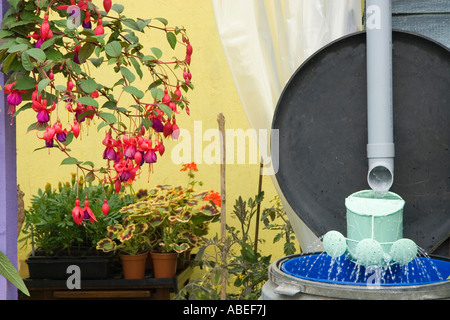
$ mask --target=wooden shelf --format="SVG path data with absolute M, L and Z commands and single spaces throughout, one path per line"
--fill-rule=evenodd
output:
M 19 292 L 19 300 L 45 300 L 78 299 L 90 300 L 93 299 L 133 299 L 156 300 L 169 300 L 171 293 L 178 293 L 187 283 L 193 271 L 190 267 L 178 272 L 174 278 L 153 278 L 151 274 L 146 274 L 145 279 L 123 279 L 120 275 L 116 275 L 109 279 L 95 280 L 81 280 L 81 288 L 71 290 L 66 287 L 66 280 L 34 279 L 23 279 L 30 293 L 30 297 L 24 295 Z

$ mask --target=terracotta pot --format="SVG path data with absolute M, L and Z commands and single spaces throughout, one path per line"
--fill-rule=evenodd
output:
M 171 253 L 160 253 L 152 252 L 151 255 L 153 263 L 154 273 L 154 278 L 172 278 L 176 275 L 177 267 L 178 253 L 175 252 Z
M 144 254 L 132 255 L 120 254 L 120 259 L 121 259 L 124 277 L 126 279 L 143 279 L 145 275 L 145 265 L 147 257 L 147 253 L 142 253 Z

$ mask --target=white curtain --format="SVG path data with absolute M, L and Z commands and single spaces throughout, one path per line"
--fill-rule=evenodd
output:
M 212 0 L 217 27 L 225 55 L 240 99 L 251 128 L 270 130 L 274 110 L 281 93 L 288 80 L 306 58 L 328 43 L 349 33 L 362 30 L 362 19 L 361 0 Z M 298 217 L 281 194 L 274 175 L 272 179 L 283 203 L 303 252 L 316 251 L 317 238 Z

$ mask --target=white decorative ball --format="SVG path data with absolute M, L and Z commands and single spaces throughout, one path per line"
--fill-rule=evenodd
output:
M 363 239 L 357 244 L 355 252 L 357 261 L 360 264 L 364 266 L 381 266 L 384 260 L 384 252 L 379 242 L 373 239 Z
M 347 249 L 346 240 L 345 238 L 340 232 L 336 231 L 329 231 L 324 235 L 323 240 L 323 245 L 324 249 L 328 255 L 329 255 L 333 258 L 337 258 L 341 256 L 345 253 Z
M 395 262 L 401 265 L 405 265 L 412 261 L 417 255 L 418 250 L 417 246 L 414 241 L 406 238 L 398 240 L 394 242 L 390 250 L 390 255 Z

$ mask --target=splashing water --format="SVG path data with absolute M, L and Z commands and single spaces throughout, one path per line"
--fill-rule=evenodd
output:
M 337 258 L 333 258 L 324 252 L 313 254 L 302 255 L 285 261 L 281 267 L 282 271 L 293 276 L 307 280 L 350 285 L 362 285 L 374 288 L 388 286 L 399 286 L 419 285 L 445 281 L 450 275 L 450 262 L 446 261 L 438 260 L 427 257 L 425 252 L 422 248 L 419 255 L 406 265 L 394 264 L 390 264 L 386 266 L 364 266 L 354 262 L 345 254 Z

